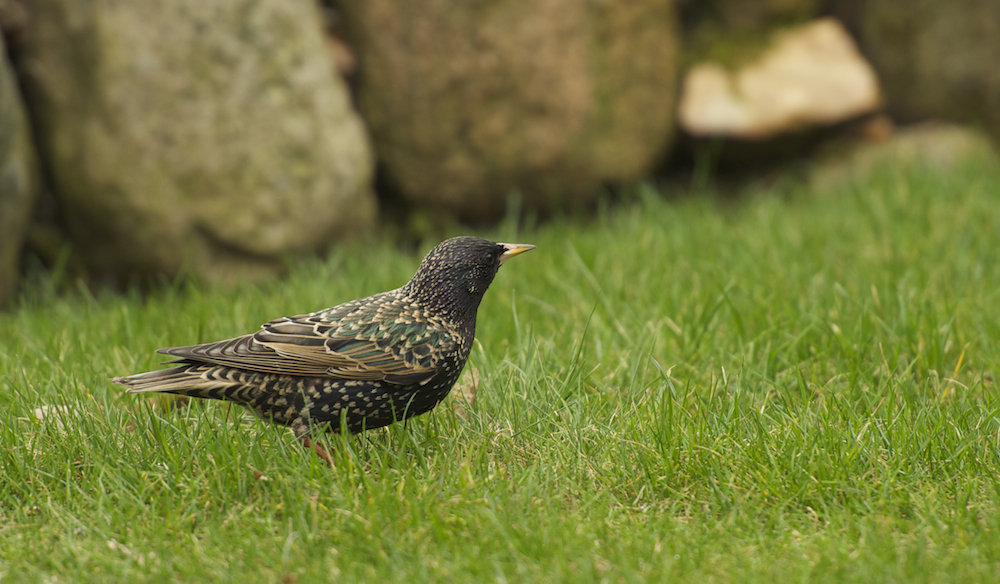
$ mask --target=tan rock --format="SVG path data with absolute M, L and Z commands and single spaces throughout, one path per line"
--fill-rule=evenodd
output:
M 758 140 L 810 127 L 834 124 L 877 110 L 881 104 L 876 74 L 860 54 L 846 31 L 835 19 L 825 18 L 777 34 L 772 45 L 760 58 L 734 71 L 728 71 L 718 64 L 708 62 L 695 65 L 685 76 L 678 112 L 680 128 L 696 137 L 723 137 Z
M 313 0 L 251 0 L 144 2 L 37 0 L 26 4 L 31 14 L 24 38 L 22 65 L 39 125 L 40 149 L 73 239 L 93 269 L 124 280 L 135 274 L 176 274 L 184 268 L 208 280 L 227 280 L 244 275 L 259 278 L 273 274 L 285 256 L 322 249 L 347 233 L 372 224 L 375 206 L 370 184 L 372 161 L 365 133 L 326 49 L 319 13 Z
M 528 208 L 549 209 L 592 199 L 603 182 L 635 179 L 651 169 L 671 140 L 678 44 L 673 0 L 624 0 L 593 2 L 570 0 L 499 0 L 483 4 L 458 0 L 344 0 L 339 3 L 359 61 L 358 84 L 359 106 L 369 124 L 382 167 L 393 187 L 416 208 L 447 210 L 471 219 L 491 219 L 503 213 L 510 193 L 520 193 Z

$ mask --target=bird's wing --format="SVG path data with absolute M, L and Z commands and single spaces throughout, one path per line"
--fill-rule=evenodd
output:
M 260 331 L 232 339 L 194 346 L 163 349 L 159 352 L 187 361 L 206 362 L 267 373 L 359 380 L 381 380 L 404 385 L 428 382 L 438 370 L 444 357 L 456 350 L 460 338 L 451 328 L 430 320 L 405 297 L 379 295 L 318 312 L 273 320 L 263 325 Z

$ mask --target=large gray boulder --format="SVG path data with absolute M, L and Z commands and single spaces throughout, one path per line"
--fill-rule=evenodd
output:
M 3 39 L 0 35 L 0 308 L 9 302 L 15 291 L 19 272 L 18 268 L 21 251 L 34 202 L 37 195 L 37 167 L 27 118 L 14 75 L 6 56 Z
M 267 277 L 280 268 L 283 257 L 324 249 L 345 235 L 371 225 L 376 207 L 370 184 L 373 165 L 366 134 L 325 47 L 319 13 L 313 0 L 176 0 L 168 2 L 32 0 L 20 60 L 38 128 L 40 153 L 75 244 L 94 271 L 122 280 L 145 275 L 187 273 L 213 281 Z
M 508 194 L 517 191 L 528 208 L 547 209 L 589 201 L 598 193 L 601 183 L 631 180 L 643 176 L 660 157 L 672 138 L 678 50 L 677 25 L 673 0 L 617 0 L 613 2 L 580 2 L 576 0 L 498 0 L 486 3 L 457 0 L 343 0 L 338 3 L 359 62 L 358 104 L 370 127 L 381 165 L 392 188 L 417 208 L 451 211 L 467 219 L 492 219 L 504 211 Z
M 1000 137 L 1000 3 L 996 0 L 956 0 L 945 2 L 934 0 L 841 0 L 839 9 L 847 15 L 858 36 L 860 46 L 878 72 L 887 97 L 887 110 L 895 118 L 903 122 L 931 118 L 979 122 L 996 137 Z

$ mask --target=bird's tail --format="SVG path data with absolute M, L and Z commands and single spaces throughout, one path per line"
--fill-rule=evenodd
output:
M 186 365 L 178 367 L 142 373 L 123 377 L 114 377 L 111 382 L 128 387 L 128 393 L 144 393 L 151 392 L 170 393 L 193 397 L 212 399 L 229 399 L 235 401 L 240 389 L 246 387 L 244 383 L 227 374 L 226 368 L 208 365 Z

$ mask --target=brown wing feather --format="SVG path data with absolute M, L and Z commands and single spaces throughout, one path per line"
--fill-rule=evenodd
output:
M 315 313 L 278 319 L 264 324 L 259 332 L 231 339 L 193 346 L 161 349 L 157 352 L 176 357 L 180 360 L 211 363 L 267 373 L 360 380 L 385 380 L 393 383 L 406 384 L 426 382 L 437 372 L 441 358 L 456 349 L 458 336 L 441 323 L 428 323 L 420 319 L 404 297 L 388 297 L 378 304 L 357 301 Z

